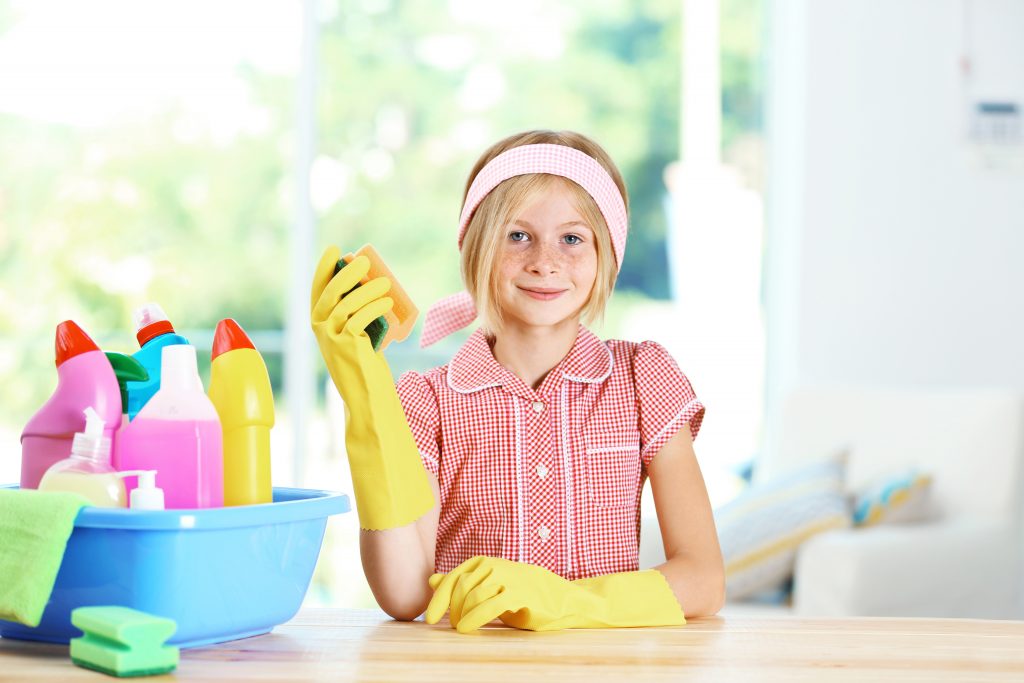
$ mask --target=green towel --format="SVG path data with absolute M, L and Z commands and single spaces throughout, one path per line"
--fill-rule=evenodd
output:
M 78 511 L 89 502 L 78 494 L 14 489 L 0 489 L 0 618 L 37 627 L 49 600 Z

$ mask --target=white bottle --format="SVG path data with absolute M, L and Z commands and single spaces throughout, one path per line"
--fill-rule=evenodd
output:
M 162 348 L 160 388 L 132 420 L 117 433 L 118 467 L 122 470 L 157 470 L 160 474 L 167 509 L 188 509 L 222 507 L 224 490 L 223 479 L 222 430 L 217 411 L 205 392 L 198 372 L 196 347 L 186 344 L 173 344 Z M 127 487 L 130 492 L 136 486 L 129 482 Z
M 38 488 L 42 491 L 65 491 L 77 493 L 88 499 L 92 505 L 100 507 L 125 507 L 126 497 L 124 482 L 111 465 L 111 439 L 103 435 L 104 421 L 91 406 L 85 409 L 86 421 L 85 431 L 74 434 L 70 457 L 54 464 L 44 473 Z
M 155 480 L 157 472 L 156 470 L 120 472 L 121 476 L 138 475 L 138 485 L 131 491 L 129 505 L 130 509 L 147 510 L 165 510 L 165 499 L 163 490 L 156 486 Z

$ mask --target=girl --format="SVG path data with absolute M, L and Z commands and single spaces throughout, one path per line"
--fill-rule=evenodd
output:
M 395 619 L 412 620 L 425 611 L 427 623 L 435 623 L 449 610 L 451 626 L 468 633 L 497 618 L 508 625 L 533 630 L 585 627 L 670 625 L 719 611 L 724 598 L 723 564 L 707 493 L 692 446 L 705 410 L 667 350 L 653 342 L 601 341 L 581 324 L 601 317 L 623 259 L 627 230 L 627 195 L 621 175 L 604 150 L 588 138 L 572 132 L 531 131 L 506 138 L 485 151 L 468 178 L 458 237 L 467 292 L 450 297 L 427 312 L 421 344 L 427 345 L 480 317 L 483 323 L 448 364 L 425 373 L 405 372 L 395 388 L 382 353 L 374 353 L 364 327 L 391 307 L 387 280 L 379 277 L 350 292 L 368 271 L 368 261 L 356 259 L 331 278 L 339 250 L 325 251 L 314 277 L 311 305 L 312 325 L 331 374 L 346 404 L 346 439 L 361 527 L 360 542 L 364 572 L 380 606 Z M 668 561 L 653 569 L 638 572 L 640 497 L 645 478 L 650 478 Z

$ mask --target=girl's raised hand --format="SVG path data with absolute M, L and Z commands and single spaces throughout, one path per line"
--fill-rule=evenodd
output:
M 406 525 L 421 517 L 434 506 L 433 494 L 395 388 L 392 375 L 383 353 L 376 351 L 364 328 L 392 308 L 393 300 L 384 296 L 392 284 L 387 278 L 376 278 L 352 291 L 369 270 L 369 261 L 364 255 L 356 258 L 334 275 L 340 251 L 330 246 L 321 258 L 314 275 L 311 292 L 311 325 L 328 371 L 346 406 L 346 446 L 361 529 L 384 530 Z
M 340 250 L 335 246 L 330 246 L 323 253 L 315 271 L 311 289 L 311 324 L 319 342 L 323 344 L 322 338 L 339 334 L 344 331 L 358 337 L 372 321 L 390 311 L 393 305 L 393 299 L 384 296 L 391 288 L 390 279 L 383 277 L 374 278 L 361 287 L 352 291 L 369 272 L 370 262 L 366 256 L 358 256 L 334 275 L 334 271 L 340 256 Z

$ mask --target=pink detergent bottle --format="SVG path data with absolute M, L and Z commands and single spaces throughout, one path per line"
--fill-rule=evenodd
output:
M 133 419 L 119 430 L 115 444 L 119 470 L 157 470 L 165 493 L 166 509 L 183 509 L 221 507 L 223 503 L 223 466 L 221 425 L 215 408 L 205 393 L 197 368 L 195 347 L 187 344 L 174 344 L 162 348 L 160 388 Z M 136 486 L 134 482 L 125 480 L 128 496 Z
M 20 488 L 37 488 L 44 473 L 55 463 L 68 457 L 75 434 L 85 430 L 84 409 L 91 406 L 104 424 L 103 436 L 110 439 L 120 422 L 121 401 L 119 386 L 113 369 L 105 354 L 77 324 L 69 320 L 57 325 L 55 343 L 58 384 L 52 396 L 27 423 L 21 435 L 22 459 Z

